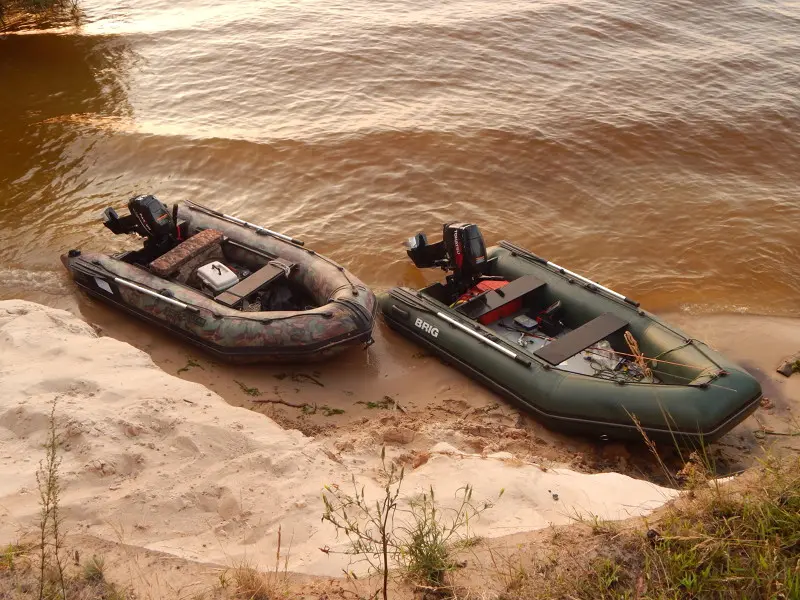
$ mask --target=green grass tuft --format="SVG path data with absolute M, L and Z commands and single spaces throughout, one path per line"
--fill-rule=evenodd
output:
M 0 550 L 0 572 L 7 571 L 13 571 L 22 556 L 27 555 L 28 549 L 18 544 L 9 544 Z
M 255 387 L 250 387 L 238 380 L 234 380 L 239 386 L 242 391 L 247 395 L 252 397 L 256 397 L 262 395 L 259 389 Z
M 92 556 L 92 558 L 83 565 L 83 576 L 84 580 L 94 583 L 99 583 L 105 581 L 105 561 L 102 557 Z
M 506 598 L 522 600 L 570 598 L 677 600 L 684 599 L 730 600 L 744 598 L 751 600 L 786 600 L 800 598 L 800 456 L 781 460 L 769 459 L 756 471 L 729 482 L 708 481 L 701 485 L 695 481 L 690 492 L 667 507 L 647 532 L 636 528 L 615 531 L 599 522 L 584 522 L 597 539 L 580 552 L 588 559 L 582 563 L 557 564 L 543 576 L 528 572 L 507 589 Z M 556 549 L 563 544 L 553 541 Z
M 190 358 L 184 366 L 177 370 L 177 374 L 179 375 L 183 372 L 189 371 L 191 368 L 198 367 L 204 371 L 204 367 L 200 363 L 195 360 Z
M 386 409 L 395 408 L 396 404 L 395 400 L 389 396 L 385 396 L 379 401 L 366 401 L 368 402 L 361 401 L 357 401 L 356 404 L 362 404 L 368 409 Z
M 315 404 L 303 404 L 300 409 L 303 414 L 308 415 L 313 415 L 320 411 L 321 411 L 323 415 L 327 417 L 342 414 L 345 412 L 343 409 L 333 408 L 327 405 L 319 406 Z

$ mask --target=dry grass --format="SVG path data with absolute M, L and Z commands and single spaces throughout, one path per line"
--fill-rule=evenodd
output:
M 686 598 L 721 600 L 746 598 L 752 600 L 787 600 L 800 598 L 800 456 L 781 460 L 769 459 L 753 472 L 733 482 L 697 484 L 692 493 L 666 507 L 649 526 L 606 527 L 600 522 L 587 522 L 559 530 L 544 554 L 540 552 L 536 559 L 495 561 L 498 579 L 504 583 L 503 597 L 513 600 L 572 598 L 677 600 Z M 575 537 L 578 531 L 583 531 L 583 537 Z
M 220 573 L 218 587 L 219 596 L 226 598 L 234 598 L 238 600 L 278 600 L 287 598 L 289 594 L 289 582 L 287 573 L 279 571 L 260 571 L 251 564 L 245 561 Z
M 247 565 L 242 565 L 234 568 L 231 572 L 231 577 L 234 588 L 234 597 L 243 598 L 250 600 L 270 600 L 275 597 L 271 592 L 269 584 L 266 575 Z
M 83 565 L 83 579 L 89 582 L 100 582 L 105 581 L 105 561 L 103 557 L 94 556 Z
M 45 571 L 44 581 L 40 582 L 38 550 L 35 545 L 12 544 L 3 548 L 0 554 L 0 598 L 11 600 L 27 600 L 40 597 L 40 587 L 42 600 L 61 600 L 65 597 L 69 600 L 132 600 L 133 596 L 130 592 L 106 580 L 104 573 L 104 564 L 101 558 L 95 557 L 81 565 L 72 565 L 65 568 L 63 575 L 56 569 L 51 567 Z
M 103 558 L 94 556 L 87 562 L 81 565 L 76 551 L 73 563 L 69 564 L 65 544 L 65 530 L 61 507 L 61 492 L 63 488 L 61 477 L 61 436 L 58 430 L 56 416 L 57 399 L 54 399 L 50 410 L 47 439 L 43 447 L 45 454 L 36 472 L 36 478 L 39 495 L 39 520 L 31 543 L 10 544 L 0 551 L 0 599 L 16 600 L 36 598 L 40 600 L 121 600 L 131 598 L 131 593 L 107 581 L 105 577 L 105 562 Z
M 261 571 L 245 559 L 232 567 L 224 570 L 218 575 L 217 595 L 227 598 L 234 598 L 238 600 L 278 600 L 288 598 L 290 594 L 290 584 L 288 570 L 288 563 L 291 547 L 282 559 L 282 527 L 279 526 L 277 536 L 277 545 L 274 568 L 269 571 Z

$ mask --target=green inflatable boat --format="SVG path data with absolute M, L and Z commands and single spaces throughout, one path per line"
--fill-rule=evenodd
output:
M 449 273 L 445 281 L 417 290 L 395 287 L 378 300 L 388 326 L 420 343 L 463 371 L 533 414 L 550 428 L 602 439 L 641 438 L 640 427 L 653 440 L 684 445 L 715 441 L 757 409 L 762 393 L 759 383 L 747 372 L 712 349 L 641 309 L 638 303 L 504 240 L 487 251 L 477 225 L 446 223 L 442 241 L 430 245 L 423 233 L 407 241 L 408 255 L 419 268 L 440 267 Z

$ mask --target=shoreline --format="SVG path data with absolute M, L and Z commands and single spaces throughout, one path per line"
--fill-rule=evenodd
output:
M 369 448 L 384 436 L 400 442 L 412 458 L 435 441 L 446 441 L 466 452 L 510 451 L 516 455 L 547 464 L 566 465 L 583 473 L 615 470 L 664 484 L 660 468 L 634 443 L 605 443 L 554 433 L 500 397 L 387 328 L 380 319 L 375 327 L 375 344 L 366 351 L 353 350 L 328 362 L 304 366 L 278 365 L 235 366 L 217 362 L 204 353 L 130 317 L 93 302 L 84 303 L 81 312 L 105 333 L 144 350 L 166 372 L 203 385 L 222 396 L 229 404 L 262 413 L 286 427 L 294 428 L 323 441 L 332 452 Z M 769 403 L 712 446 L 723 473 L 734 473 L 750 467 L 764 440 L 753 435 L 759 428 L 780 429 L 785 422 L 800 418 L 800 376 L 787 379 L 774 371 L 782 358 L 800 350 L 800 319 L 766 315 L 662 313 L 659 317 L 713 346 L 749 370 L 759 380 Z M 665 460 L 679 471 L 682 456 L 667 449 Z M 306 411 L 290 408 L 275 401 L 311 407 Z
M 320 552 L 319 547 L 343 548 L 333 529 L 320 526 L 322 487 L 334 483 L 345 485 L 354 476 L 370 498 L 380 493 L 380 448 L 385 446 L 387 459 L 405 467 L 403 502 L 435 484 L 444 507 L 457 503 L 458 490 L 468 483 L 476 484 L 476 497 L 490 499 L 505 489 L 502 509 L 485 514 L 473 527 L 477 536 L 494 537 L 570 522 L 574 515 L 590 514 L 613 520 L 645 515 L 676 495 L 676 491 L 614 472 L 590 474 L 538 463 L 507 450 L 466 451 L 444 440 L 415 434 L 394 415 L 377 415 L 372 423 L 359 422 L 358 428 L 367 434 L 364 445 L 337 448 L 330 438 L 309 436 L 246 409 L 232 406 L 202 385 L 183 380 L 160 369 L 148 355 L 120 341 L 98 334 L 97 329 L 68 313 L 27 302 L 0 302 L 4 398 L 0 399 L 0 430 L 3 452 L 0 461 L 0 537 L 9 540 L 36 520 L 36 459 L 49 427 L 50 408 L 56 402 L 56 424 L 62 437 L 63 514 L 76 533 L 170 554 L 189 560 L 221 564 L 246 558 L 265 565 L 272 560 L 278 527 L 293 540 L 289 570 L 312 575 L 335 576 L 346 566 L 345 557 L 332 558 Z M 408 442 L 423 450 L 411 454 Z
M 313 587 L 318 578 L 336 577 L 346 565 L 321 554 L 319 548 L 343 543 L 320 525 L 322 486 L 355 477 L 373 494 L 377 493 L 380 448 L 386 445 L 388 459 L 406 468 L 408 495 L 435 485 L 440 497 L 453 499 L 463 483 L 474 483 L 481 500 L 506 490 L 497 513 L 482 516 L 474 531 L 496 545 L 512 539 L 534 539 L 544 529 L 572 524 L 577 514 L 622 521 L 644 516 L 678 495 L 661 468 L 642 444 L 600 443 L 554 434 L 440 361 L 425 356 L 403 338 L 389 339 L 383 327 L 376 333 L 378 355 L 354 352 L 331 363 L 304 368 L 223 366 L 181 344 L 156 342 L 161 334 L 152 328 L 130 328 L 151 351 L 150 355 L 108 335 L 120 333 L 107 323 L 87 323 L 70 313 L 23 301 L 0 301 L 0 331 L 5 397 L 0 403 L 0 540 L 15 541 L 35 519 L 35 467 L 51 401 L 58 399 L 58 426 L 64 433 L 65 514 L 82 549 L 99 547 L 119 562 L 113 573 L 134 556 L 181 582 L 191 573 L 204 580 L 242 560 L 264 568 L 274 563 L 277 527 L 291 533 L 291 559 L 287 566 L 294 580 Z M 770 403 L 709 448 L 720 477 L 754 467 L 767 446 L 779 452 L 800 450 L 798 437 L 757 438 L 756 430 L 784 428 L 799 417 L 800 377 L 786 379 L 774 372 L 774 363 L 800 343 L 800 319 L 722 315 L 701 317 L 673 315 L 669 321 L 743 362 L 761 381 Z M 281 405 L 256 401 L 284 398 L 317 407 L 311 414 Z M 662 460 L 674 475 L 687 457 L 666 449 Z

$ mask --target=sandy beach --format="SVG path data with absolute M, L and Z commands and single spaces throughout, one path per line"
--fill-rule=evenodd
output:
M 274 563 L 280 527 L 285 567 L 311 588 L 351 567 L 347 556 L 320 552 L 320 548 L 346 550 L 344 540 L 320 520 L 323 508 L 320 495 L 326 484 L 348 485 L 353 476 L 371 498 L 380 492 L 380 448 L 387 447 L 387 460 L 405 468 L 404 502 L 434 486 L 445 507 L 456 505 L 459 489 L 470 482 L 481 499 L 503 498 L 474 524 L 474 533 L 492 542 L 536 540 L 536 531 L 586 518 L 621 520 L 647 515 L 678 495 L 671 480 L 643 444 L 608 443 L 559 435 L 381 326 L 371 349 L 351 352 L 331 363 L 304 367 L 223 365 L 151 328 L 87 302 L 91 324 L 70 312 L 24 301 L 0 301 L 0 367 L 0 541 L 22 540 L 36 523 L 38 493 L 35 479 L 53 401 L 63 449 L 64 511 L 74 548 L 108 555 L 115 576 L 154 597 L 174 597 L 177 587 L 209 586 L 221 569 L 244 562 L 265 568 Z M 745 365 L 761 382 L 768 400 L 754 415 L 708 449 L 719 475 L 738 473 L 758 463 L 765 450 L 798 450 L 798 437 L 779 435 L 797 421 L 800 378 L 782 378 L 773 369 L 800 342 L 800 322 L 794 319 L 743 315 L 695 316 L 675 313 L 668 319 Z M 662 458 L 673 476 L 687 458 L 673 449 L 661 448 Z
M 288 569 L 303 574 L 333 576 L 347 565 L 346 557 L 320 553 L 319 547 L 344 548 L 332 528 L 321 523 L 323 485 L 346 485 L 353 476 L 370 496 L 378 494 L 379 447 L 387 445 L 387 459 L 405 465 L 404 500 L 434 486 L 445 507 L 456 503 L 460 487 L 472 482 L 479 497 L 492 500 L 504 489 L 501 508 L 487 511 L 475 525 L 475 534 L 492 538 L 566 523 L 583 514 L 618 520 L 647 514 L 676 495 L 676 491 L 619 473 L 581 473 L 538 460 L 504 442 L 479 448 L 474 439 L 490 439 L 492 430 L 488 420 L 467 421 L 461 431 L 444 420 L 432 423 L 423 431 L 417 406 L 401 395 L 399 408 L 361 408 L 372 415 L 342 423 L 341 434 L 331 436 L 330 424 L 314 437 L 283 425 L 265 415 L 231 404 L 204 386 L 163 371 L 144 352 L 103 334 L 69 313 L 21 300 L 0 303 L 0 330 L 3 397 L 0 407 L 0 538 L 11 542 L 29 531 L 38 515 L 36 473 L 48 427 L 48 415 L 55 401 L 57 427 L 62 437 L 63 511 L 73 534 L 158 552 L 191 561 L 224 565 L 244 559 L 265 565 L 274 557 L 278 526 L 291 550 Z M 459 405 L 460 416 L 504 414 L 495 401 L 489 405 Z M 522 427 L 504 432 L 503 438 L 527 443 L 536 438 Z M 344 405 L 320 393 L 315 402 L 335 406 Z M 342 395 L 352 407 L 359 395 Z M 325 379 L 324 372 L 309 377 Z
M 107 335 L 126 342 L 146 352 L 166 372 L 209 388 L 230 404 L 265 414 L 286 428 L 297 429 L 322 442 L 331 452 L 370 451 L 385 440 L 402 448 L 409 460 L 439 441 L 445 441 L 466 452 L 486 453 L 508 451 L 519 457 L 544 464 L 561 465 L 586 473 L 615 471 L 665 484 L 663 471 L 641 444 L 606 443 L 552 432 L 526 414 L 379 323 L 375 331 L 375 344 L 366 350 L 350 352 L 330 362 L 301 366 L 235 366 L 218 363 L 206 354 L 132 318 L 81 297 L 73 309 Z M 761 429 L 784 431 L 790 422 L 799 420 L 800 378 L 785 378 L 774 371 L 782 359 L 800 350 L 800 319 L 746 314 L 694 314 L 684 312 L 659 315 L 691 335 L 703 340 L 745 367 L 760 381 L 769 402 L 710 448 L 720 474 L 735 473 L 754 465 L 764 444 L 800 448 L 797 438 L 756 434 Z M 685 459 L 671 448 L 660 448 L 666 462 L 677 472 Z M 279 402 L 308 407 L 300 410 Z

